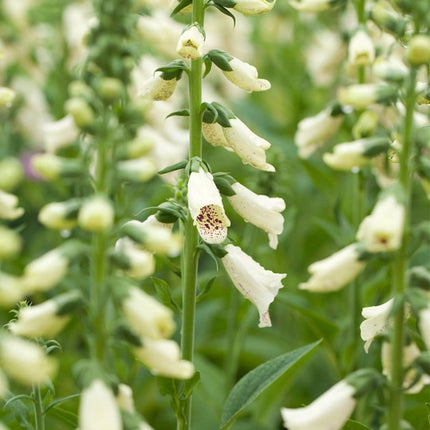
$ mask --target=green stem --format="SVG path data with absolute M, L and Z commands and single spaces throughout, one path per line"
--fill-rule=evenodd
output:
M 40 388 L 38 385 L 34 385 L 33 388 L 34 411 L 35 415 L 35 429 L 38 430 L 45 430 L 45 425 L 42 400 Z
M 393 296 L 399 299 L 403 297 L 404 293 L 408 287 L 408 280 L 406 274 L 408 263 L 407 249 L 408 245 L 409 229 L 410 225 L 411 189 L 413 168 L 411 167 L 413 151 L 413 116 L 416 98 L 415 90 L 417 71 L 415 67 L 411 67 L 409 81 L 406 96 L 406 113 L 404 122 L 403 137 L 403 145 L 400 157 L 400 164 L 399 181 L 404 190 L 406 197 L 404 230 L 402 244 L 393 265 Z M 389 430 L 400 430 L 403 413 L 403 365 L 404 327 L 404 321 L 405 311 L 403 305 L 397 311 L 394 317 L 393 328 L 391 340 L 391 386 L 388 421 L 389 425 Z
M 196 292 L 198 265 L 198 256 L 197 247 L 199 240 L 197 231 L 193 224 L 192 218 L 189 215 L 183 226 L 184 236 L 184 243 L 182 257 L 182 316 L 181 339 L 181 350 L 182 358 L 193 362 L 195 323 Z M 190 127 L 190 138 L 189 157 L 202 157 L 202 114 L 201 110 L 202 96 L 202 59 L 196 59 L 191 61 L 191 69 L 189 81 Z M 187 430 L 191 428 L 191 395 L 186 399 L 181 401 L 182 417 L 178 418 L 177 428 L 180 430 Z M 192 21 L 198 23 L 202 28 L 204 23 L 204 7 L 203 0 L 195 0 L 193 3 Z

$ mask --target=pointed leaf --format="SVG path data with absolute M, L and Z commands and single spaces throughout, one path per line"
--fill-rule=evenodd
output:
M 175 15 L 176 14 L 189 5 L 192 4 L 192 0 L 181 0 L 177 6 L 174 9 L 171 14 L 171 16 Z
M 219 11 L 233 19 L 234 25 L 236 24 L 236 19 L 235 17 L 229 10 L 222 6 L 216 3 L 214 3 L 214 7 L 216 7 Z
M 156 288 L 157 295 L 161 303 L 175 311 L 175 312 L 180 310 L 179 307 L 173 299 L 171 295 L 170 288 L 167 282 L 163 280 L 158 278 L 152 277 L 151 279 L 153 283 L 155 290 Z
M 188 109 L 185 109 L 181 110 L 175 111 L 171 113 L 166 116 L 166 119 L 173 116 L 190 116 L 190 113 Z
M 188 160 L 182 160 L 172 165 L 166 167 L 157 172 L 159 173 L 157 174 L 163 174 L 170 173 L 170 172 L 185 168 L 188 162 Z
M 231 423 L 244 408 L 250 404 L 268 387 L 277 379 L 286 372 L 292 369 L 305 358 L 320 344 L 320 340 L 277 357 L 264 363 L 248 373 L 233 387 L 225 403 L 222 415 L 220 428 L 224 429 Z
M 343 430 L 371 430 L 370 427 L 369 427 L 354 420 L 348 420 L 343 428 Z

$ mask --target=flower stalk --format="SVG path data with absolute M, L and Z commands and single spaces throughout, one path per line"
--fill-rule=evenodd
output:
M 34 385 L 33 388 L 33 400 L 34 404 L 35 424 L 35 429 L 38 430 L 45 430 L 45 424 L 43 407 L 41 394 L 40 387 L 39 385 Z

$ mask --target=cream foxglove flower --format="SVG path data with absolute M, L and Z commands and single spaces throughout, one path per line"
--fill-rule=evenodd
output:
M 228 199 L 237 213 L 246 221 L 260 228 L 269 234 L 270 248 L 276 249 L 278 242 L 278 235 L 282 233 L 284 219 L 280 212 L 285 211 L 285 203 L 283 199 L 278 197 L 271 198 L 264 195 L 258 195 L 253 192 L 236 181 L 232 186 L 236 194 L 228 197 Z
M 275 171 L 274 167 L 266 162 L 266 155 L 265 151 L 271 147 L 269 142 L 253 133 L 242 121 L 237 118 L 229 119 L 231 127 L 223 127 L 224 135 L 228 144 L 241 159 L 244 164 L 249 164 L 258 169 L 271 172 Z
M 139 90 L 139 95 L 145 97 L 147 96 L 156 101 L 164 101 L 170 98 L 173 94 L 176 88 L 178 80 L 176 78 L 170 79 L 164 79 L 160 73 L 159 75 L 150 78 L 144 82 L 142 84 Z
M 10 377 L 21 383 L 30 386 L 34 384 L 43 384 L 47 382 L 54 376 L 56 369 L 55 363 L 51 358 L 47 357 L 44 350 L 38 344 L 19 338 L 9 335 L 2 335 L 0 339 L 0 364 L 3 371 Z
M 338 290 L 351 281 L 364 269 L 365 263 L 360 260 L 360 252 L 357 244 L 351 244 L 325 259 L 316 262 L 310 265 L 308 270 L 312 275 L 308 281 L 299 285 L 301 289 L 317 292 L 329 292 Z
M 246 16 L 253 15 L 258 15 L 263 14 L 271 10 L 272 10 L 276 0 L 269 1 L 265 0 L 236 0 L 233 9 L 241 13 Z
M 191 172 L 188 183 L 188 205 L 192 219 L 197 227 L 199 234 L 205 242 L 215 244 L 223 242 L 227 236 L 227 229 L 230 225 L 230 221 L 227 217 L 225 213 L 220 193 L 214 182 L 212 175 L 201 168 L 198 172 Z
M 342 3 L 342 0 L 299 0 L 295 1 L 290 1 L 289 4 L 294 8 L 300 11 L 309 12 L 320 12 L 328 9 L 337 5 L 338 4 Z
M 387 193 L 380 197 L 371 214 L 365 218 L 360 225 L 356 237 L 360 241 L 368 252 L 385 252 L 397 250 L 401 245 L 404 225 L 405 212 L 405 208 L 403 204 L 399 203 L 395 195 L 391 193 Z
M 300 121 L 295 136 L 295 143 L 298 148 L 298 153 L 301 158 L 307 158 L 312 155 L 315 151 L 328 141 L 336 132 L 342 120 L 342 115 L 334 115 L 332 109 L 327 109 L 312 117 L 306 118 Z
M 224 135 L 223 128 L 220 124 L 216 122 L 212 123 L 207 123 L 203 121 L 202 124 L 202 133 L 204 137 L 211 145 L 216 146 L 221 146 L 230 151 L 233 151 L 229 144 Z
M 120 412 L 113 393 L 102 381 L 95 379 L 89 386 L 82 391 L 79 410 L 79 426 L 80 430 L 123 430 Z
M 105 196 L 94 196 L 85 201 L 81 207 L 78 214 L 78 223 L 81 228 L 88 231 L 105 231 L 109 229 L 113 226 L 115 214 L 113 205 Z
M 21 279 L 5 273 L 0 271 L 0 306 L 8 307 L 14 305 L 24 297 L 26 293 L 23 287 Z
M 134 349 L 134 352 L 138 360 L 142 362 L 147 367 L 156 375 L 180 379 L 189 379 L 194 373 L 194 367 L 192 363 L 188 361 L 180 359 L 180 350 L 178 344 L 171 340 L 160 339 L 156 340 L 148 338 L 143 338 L 143 346 Z
M 413 367 L 404 373 L 403 388 L 410 387 L 405 392 L 409 394 L 414 394 L 420 392 L 424 387 L 426 385 L 430 384 L 430 375 L 424 374 L 417 380 L 411 388 L 410 386 L 411 383 L 416 380 L 417 374 L 417 369 Z M 381 358 L 383 373 L 389 379 L 391 379 L 392 348 L 390 343 L 384 341 L 381 351 Z M 420 351 L 416 344 L 412 342 L 408 345 L 404 346 L 403 351 L 403 356 L 402 361 L 404 369 L 408 368 L 420 354 Z
M 221 70 L 226 78 L 238 87 L 247 91 L 264 91 L 270 89 L 271 85 L 270 82 L 264 79 L 259 79 L 257 68 L 232 56 L 228 63 L 230 67 L 230 70 Z
M 273 301 L 279 290 L 283 286 L 281 282 L 287 275 L 275 273 L 265 269 L 248 255 L 238 247 L 230 244 L 225 247 L 227 254 L 222 259 L 223 264 L 234 285 L 238 289 L 241 294 L 257 307 L 260 317 L 259 327 L 271 327 L 271 322 L 269 312 L 269 306 Z
M 375 56 L 375 48 L 372 40 L 368 33 L 363 29 L 359 29 L 352 37 L 349 43 L 348 52 L 348 60 L 351 65 L 356 66 L 365 66 L 370 64 L 374 62 Z
M 136 410 L 135 409 L 132 390 L 130 386 L 122 383 L 118 385 L 118 392 L 116 396 L 116 401 L 120 409 L 128 412 L 132 413 Z
M 352 413 L 356 405 L 357 401 L 355 398 L 356 389 L 343 380 L 336 384 L 309 405 L 304 407 L 295 409 L 283 408 L 281 410 L 285 428 L 292 430 L 340 430 Z
M 4 226 L 0 225 L 0 262 L 4 259 L 10 258 L 16 256 L 20 251 L 22 247 L 22 241 L 20 235 L 14 230 L 8 228 Z
M 386 151 L 390 148 L 390 144 L 388 138 L 365 138 L 354 141 L 336 144 L 333 153 L 324 153 L 323 158 L 324 162 L 331 167 L 338 170 L 350 170 L 355 167 L 360 167 L 369 163 L 372 158 L 378 155 L 382 152 Z
M 71 115 L 67 115 L 61 119 L 57 121 L 46 123 L 42 126 L 42 130 L 44 137 L 45 148 L 47 152 L 56 152 L 57 150 L 67 146 L 75 141 L 79 135 L 80 131 L 77 127 L 72 116 Z
M 376 306 L 366 307 L 362 309 L 362 316 L 366 319 L 360 324 L 361 338 L 365 341 L 364 348 L 366 353 L 367 353 L 371 344 L 375 337 L 382 333 L 388 325 L 388 317 L 392 309 L 393 305 L 394 299 L 391 299 L 385 303 L 381 305 Z
M 0 191 L 0 219 L 10 220 L 14 220 L 18 218 L 23 215 L 25 209 L 17 207 L 18 203 L 18 198 L 14 195 L 1 190 Z
M 43 206 L 39 213 L 38 218 L 39 222 L 45 226 L 52 229 L 65 230 L 71 229 L 76 225 L 78 212 L 82 204 L 82 200 L 78 199 L 73 199 L 63 202 L 53 202 Z
M 122 230 L 145 249 L 151 252 L 159 254 L 165 254 L 169 256 L 177 256 L 182 248 L 182 241 L 181 237 L 178 233 L 172 232 L 173 224 L 160 223 L 154 215 L 150 215 L 144 222 L 133 220 L 128 222 L 123 225 Z
M 181 57 L 189 59 L 197 59 L 202 57 L 205 39 L 205 36 L 198 24 L 193 24 L 188 27 L 185 30 L 181 35 L 178 41 L 176 49 L 177 52 Z
M 137 334 L 145 338 L 158 339 L 162 339 L 170 337 L 175 330 L 175 325 L 173 312 L 168 308 L 157 301 L 157 300 L 135 287 L 128 289 L 127 294 L 122 300 L 122 309 L 125 317 L 128 323 Z
M 155 269 L 155 260 L 153 254 L 149 251 L 141 249 L 135 242 L 128 238 L 120 238 L 115 245 L 115 252 L 120 258 L 121 262 L 120 267 L 124 269 L 126 274 L 132 278 L 137 279 L 144 279 L 154 273 Z
M 373 104 L 395 100 L 397 93 L 397 89 L 392 86 L 381 84 L 356 84 L 340 88 L 338 92 L 338 99 L 342 104 L 351 106 L 356 109 L 364 109 Z

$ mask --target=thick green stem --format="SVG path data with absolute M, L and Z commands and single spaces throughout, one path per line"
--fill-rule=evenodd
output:
M 44 417 L 42 400 L 41 395 L 40 388 L 38 385 L 34 385 L 33 388 L 34 411 L 35 415 L 35 429 L 38 430 L 45 430 L 45 422 Z
M 403 144 L 400 156 L 400 164 L 399 181 L 406 194 L 404 231 L 403 235 L 402 244 L 393 265 L 393 295 L 399 299 L 403 297 L 404 293 L 408 287 L 408 280 L 406 274 L 408 266 L 408 259 L 407 252 L 410 222 L 411 178 L 412 180 L 413 169 L 411 165 L 413 152 L 413 116 L 416 98 L 415 90 L 417 70 L 412 66 L 410 74 L 406 97 L 406 113 L 404 122 L 403 137 Z M 394 317 L 393 328 L 391 340 L 391 387 L 389 407 L 389 430 L 400 430 L 403 413 L 403 368 L 404 326 L 404 319 L 405 311 L 402 305 L 396 313 Z

